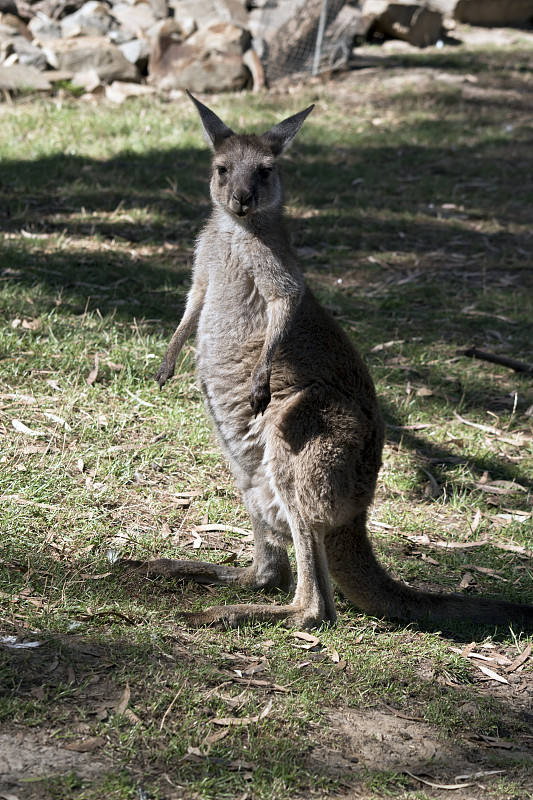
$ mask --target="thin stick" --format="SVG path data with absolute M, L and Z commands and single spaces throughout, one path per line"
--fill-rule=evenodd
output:
M 165 712 L 161 721 L 159 730 L 162 731 L 167 716 L 173 707 L 176 701 L 180 695 L 185 685 L 186 679 L 184 679 L 181 684 L 176 694 Z
M 457 351 L 459 354 L 497 364 L 511 369 L 517 372 L 523 373 L 533 377 L 533 365 L 507 357 L 480 350 L 474 347 L 463 350 Z

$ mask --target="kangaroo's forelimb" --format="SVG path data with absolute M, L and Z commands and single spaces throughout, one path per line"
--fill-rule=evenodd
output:
M 162 389 L 166 382 L 174 375 L 177 357 L 186 341 L 189 337 L 196 329 L 202 308 L 204 303 L 206 286 L 200 280 L 196 280 L 190 290 L 184 314 L 180 323 L 173 335 L 160 367 L 154 378 L 159 384 L 159 388 Z
M 289 329 L 294 312 L 301 298 L 302 292 L 302 287 L 295 285 L 291 292 L 270 300 L 267 305 L 268 322 L 263 346 L 257 363 L 252 373 L 250 389 L 249 400 L 254 416 L 264 413 L 271 400 L 270 383 L 273 357 L 279 344 Z

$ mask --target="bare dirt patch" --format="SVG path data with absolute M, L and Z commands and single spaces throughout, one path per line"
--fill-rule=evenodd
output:
M 32 731 L 14 728 L 0 734 L 0 751 L 2 755 L 0 766 L 0 797 L 16 797 L 20 800 L 26 800 L 37 797 L 42 797 L 41 781 L 70 775 L 74 773 L 80 778 L 92 780 L 103 775 L 111 769 L 111 764 L 95 753 L 73 752 L 65 749 L 63 745 L 50 739 L 49 735 L 43 730 Z
M 506 774 L 518 767 L 529 771 L 533 765 L 533 749 L 523 742 L 511 748 L 493 748 L 488 744 L 478 746 L 465 740 L 445 737 L 432 726 L 403 712 L 390 710 L 386 707 L 360 710 L 344 708 L 330 711 L 326 718 L 329 726 L 326 741 L 312 749 L 310 756 L 310 767 L 318 773 L 325 770 L 336 774 L 346 787 L 362 786 L 371 774 L 389 771 L 409 776 L 412 789 L 423 787 L 427 794 L 445 798 L 451 797 L 467 800 L 495 796 L 490 785 L 497 777 L 496 771 Z M 471 784 L 463 789 L 450 790 L 431 788 L 430 782 L 442 787 L 452 784 Z M 412 778 L 409 773 L 428 781 L 424 784 Z M 343 792 L 342 797 L 363 795 L 348 795 Z

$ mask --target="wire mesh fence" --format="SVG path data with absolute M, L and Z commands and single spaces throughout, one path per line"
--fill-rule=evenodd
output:
M 267 0 L 255 33 L 255 45 L 258 50 L 263 66 L 267 83 L 271 84 L 288 76 L 311 74 L 315 75 L 335 68 L 348 60 L 354 36 L 348 15 L 343 13 L 345 6 L 351 5 L 344 0 Z

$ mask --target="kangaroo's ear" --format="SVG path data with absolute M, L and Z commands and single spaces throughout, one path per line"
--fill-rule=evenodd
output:
M 195 105 L 198 111 L 202 124 L 205 138 L 210 147 L 215 148 L 224 140 L 235 133 L 220 120 L 218 116 L 206 106 L 198 100 L 187 90 L 188 95 Z
M 284 152 L 289 146 L 303 124 L 305 120 L 314 108 L 314 104 L 306 109 L 282 121 L 266 132 L 262 134 L 262 138 L 266 139 L 271 146 L 275 156 L 277 156 Z

